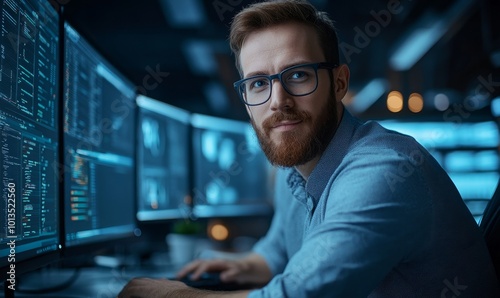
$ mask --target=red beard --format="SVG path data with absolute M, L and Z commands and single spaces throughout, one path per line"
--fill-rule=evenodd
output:
M 290 167 L 305 164 L 323 152 L 329 143 L 336 129 L 337 121 L 337 110 L 334 98 L 329 98 L 326 109 L 322 109 L 323 112 L 315 119 L 307 112 L 294 109 L 276 112 L 262 123 L 262 129 L 257 128 L 253 120 L 251 121 L 259 140 L 260 144 L 270 163 L 277 166 Z M 307 132 L 300 135 L 297 131 L 289 131 L 281 132 L 281 140 L 279 144 L 272 140 L 270 134 L 272 127 L 284 120 L 293 121 L 302 121 L 301 125 L 308 125 L 312 128 Z

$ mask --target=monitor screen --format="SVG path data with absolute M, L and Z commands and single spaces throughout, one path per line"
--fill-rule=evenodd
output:
M 446 171 L 455 185 L 474 216 L 479 221 L 488 200 L 492 197 L 500 178 L 499 172 L 500 168 L 498 149 L 500 142 L 500 135 L 497 125 L 492 121 L 469 123 L 437 122 L 408 122 L 385 120 L 378 122 L 385 127 L 413 137 L 429 151 Z M 481 201 L 481 211 L 471 205 L 473 201 L 475 207 Z
M 270 183 L 269 178 L 270 166 L 260 147 L 253 129 L 249 123 L 204 115 L 193 114 L 191 119 L 193 146 L 193 186 L 192 191 L 194 207 L 194 215 L 200 217 L 263 215 L 272 211 L 269 201 L 270 193 L 269 189 Z
M 39 261 L 49 255 L 57 257 L 59 249 L 59 238 L 58 149 L 58 83 L 59 57 L 58 14 L 47 1 L 31 0 L 7 1 L 1 6 L 0 79 L 0 177 L 2 183 L 2 202 L 0 259 L 1 275 L 6 273 L 5 267 L 9 268 L 14 265 L 16 273 L 21 273 L 24 266 L 16 263 L 25 261 L 25 270 L 30 270 L 42 265 Z
M 138 207 L 137 218 L 141 221 L 149 221 L 185 218 L 189 215 L 189 198 L 189 161 L 190 151 L 189 123 L 190 115 L 187 111 L 141 95 L 137 99 L 138 109 L 138 162 L 137 166 L 138 174 Z
M 111 65 L 74 29 L 67 22 L 64 26 L 65 38 L 65 54 L 63 85 L 63 133 L 65 171 L 64 176 L 64 206 L 65 228 L 64 243 L 66 247 L 94 244 L 103 245 L 111 239 L 126 237 L 132 235 L 135 225 L 135 87 Z

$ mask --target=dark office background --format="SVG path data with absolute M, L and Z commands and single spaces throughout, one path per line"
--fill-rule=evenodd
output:
M 476 220 L 480 221 L 485 207 L 497 186 L 500 175 L 499 143 L 500 103 L 500 19 L 497 15 L 500 10 L 500 0 L 356 0 L 342 1 L 310 0 L 318 9 L 329 13 L 338 28 L 341 61 L 351 68 L 350 90 L 343 100 L 347 108 L 355 115 L 365 120 L 377 119 L 385 126 L 411 135 L 424 145 L 449 174 Z M 62 10 L 62 17 L 101 54 L 135 85 L 139 93 L 148 97 L 147 101 L 159 100 L 170 105 L 152 105 L 150 119 L 158 106 L 175 110 L 171 105 L 184 109 L 186 113 L 195 113 L 218 117 L 217 121 L 204 121 L 203 125 L 213 128 L 215 122 L 226 123 L 215 128 L 216 133 L 204 138 L 214 144 L 223 138 L 218 129 L 223 126 L 235 129 L 226 119 L 248 121 L 246 110 L 233 89 L 233 82 L 239 79 L 227 41 L 230 23 L 235 14 L 244 7 L 256 1 L 237 0 L 47 0 Z M 171 265 L 163 253 L 169 250 L 165 236 L 176 232 L 190 217 L 187 207 L 190 196 L 174 195 L 180 201 L 172 201 L 171 207 L 181 206 L 170 215 L 138 219 L 138 227 L 143 230 L 141 237 L 127 238 L 127 242 L 109 241 L 96 243 L 96 250 L 80 252 L 64 249 L 64 260 L 72 267 L 87 263 L 102 247 L 115 249 L 118 264 Z M 223 251 L 247 251 L 256 240 L 266 232 L 271 216 L 269 207 L 265 213 L 239 202 L 230 206 L 229 216 L 216 202 L 212 206 L 217 213 L 201 214 L 194 223 L 198 233 L 209 239 L 197 248 L 210 248 Z M 188 186 L 198 181 L 191 172 L 206 174 L 222 170 L 209 168 L 209 163 L 196 162 L 194 156 L 202 156 L 202 141 L 196 140 L 186 133 L 184 143 L 177 140 L 170 148 L 186 154 L 181 158 L 165 159 L 180 162 L 179 178 Z M 107 286 L 105 290 L 115 296 L 132 273 L 121 272 L 121 279 L 109 281 L 109 272 L 91 268 L 69 291 L 86 289 L 98 279 L 102 280 L 96 288 Z M 244 136 L 226 134 L 226 150 L 212 150 L 221 156 L 227 153 L 226 160 L 249 157 L 231 152 Z M 252 175 L 250 170 L 232 180 L 240 190 L 255 190 L 246 175 Z M 49 259 L 33 262 L 28 257 L 25 272 L 48 263 Z M 196 136 L 203 129 L 186 120 L 184 129 Z M 213 183 L 202 179 L 200 185 L 194 185 L 187 191 L 208 190 Z M 170 120 L 170 114 L 158 113 L 158 122 Z M 194 199 L 194 207 L 206 205 L 210 200 Z M 34 275 L 35 287 L 44 288 L 43 280 Z M 167 169 L 169 165 L 154 161 L 152 165 Z M 154 197 L 160 192 L 152 186 L 153 191 L 145 193 Z M 73 260 L 71 253 L 83 256 L 83 260 Z M 160 134 L 158 129 L 154 136 L 160 145 Z M 273 179 L 263 179 L 264 188 Z M 228 186 L 230 198 L 236 193 Z M 128 252 L 134 256 L 121 260 Z M 137 146 L 144 145 L 143 135 Z M 182 189 L 181 183 L 170 183 Z M 67 272 L 60 271 L 65 281 Z M 52 282 L 59 282 L 61 278 L 52 278 Z
M 317 8 L 328 12 L 335 21 L 339 33 L 342 59 L 351 69 L 351 90 L 344 100 L 353 113 L 365 119 L 412 119 L 418 121 L 477 121 L 490 119 L 489 102 L 500 93 L 500 23 L 495 15 L 500 9 L 499 1 L 489 0 L 431 1 L 360 0 L 340 1 L 311 0 Z M 232 83 L 239 78 L 227 41 L 229 25 L 234 15 L 244 7 L 255 1 L 233 0 L 150 0 L 143 1 L 121 0 L 64 0 L 65 17 L 115 65 L 136 84 L 140 93 L 194 112 L 243 120 L 248 118 L 232 87 Z M 387 95 L 394 90 L 401 92 L 404 102 L 401 112 L 389 112 L 386 103 Z M 409 108 L 408 99 L 412 93 L 418 93 L 416 111 L 422 98 L 424 106 L 420 112 L 412 112 Z

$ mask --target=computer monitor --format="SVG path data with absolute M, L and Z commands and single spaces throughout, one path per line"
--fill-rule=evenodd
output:
M 190 140 L 189 130 L 190 126 L 190 113 L 184 110 L 162 102 L 140 95 L 137 99 L 138 109 L 138 156 L 137 163 L 138 207 L 137 218 L 141 221 L 152 221 L 176 219 L 189 217 L 190 209 L 190 202 L 189 197 L 190 191 L 189 174 Z
M 378 121 L 387 128 L 412 136 L 430 152 L 446 171 L 454 183 L 471 212 L 479 223 L 484 208 L 496 189 L 500 176 L 499 172 L 500 168 L 498 149 L 500 142 L 498 126 L 492 121 L 455 123 L 451 122 L 407 122 L 390 120 Z
M 270 166 L 260 147 L 256 136 L 250 124 L 245 122 L 198 114 L 193 114 L 191 119 L 193 147 L 193 184 L 192 193 L 194 205 L 193 212 L 196 217 L 212 217 L 265 215 L 273 211 L 269 200 L 270 194 L 270 183 L 269 178 Z
M 72 255 L 71 251 L 79 251 L 83 247 L 87 253 L 89 245 L 99 249 L 113 244 L 114 240 L 131 236 L 136 226 L 135 219 L 135 127 L 136 123 L 135 86 L 105 59 L 69 24 L 64 23 L 65 39 L 65 54 L 63 85 L 63 135 L 65 172 L 64 177 L 64 256 Z
M 59 43 L 58 14 L 48 1 L 34 0 L 20 0 L 18 1 L 3 1 L 1 8 L 0 67 L 0 177 L 2 188 L 2 209 L 0 238 L 0 275 L 2 279 L 9 279 L 24 272 L 33 270 L 59 258 L 59 230 L 58 153 L 58 95 Z

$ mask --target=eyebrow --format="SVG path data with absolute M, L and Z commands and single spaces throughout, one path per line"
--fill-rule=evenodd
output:
M 284 67 L 278 72 L 280 72 L 291 67 L 303 64 L 315 63 L 314 62 L 302 60 L 295 62 L 284 65 Z M 255 71 L 248 73 L 245 77 L 244 75 L 244 79 L 255 76 L 262 75 L 270 75 L 262 71 Z

